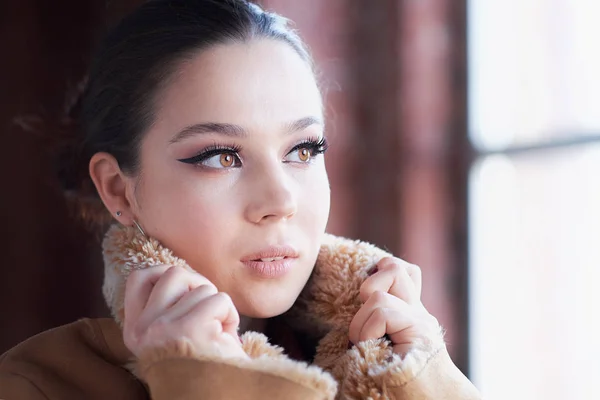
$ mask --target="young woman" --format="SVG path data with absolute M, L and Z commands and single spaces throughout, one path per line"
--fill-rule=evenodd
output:
M 323 130 L 323 105 L 307 50 L 282 18 L 243 0 L 150 0 L 125 19 L 109 34 L 93 62 L 82 105 L 83 148 L 90 179 L 104 206 L 117 222 L 107 231 L 103 245 L 106 270 L 103 291 L 113 319 L 86 319 L 37 335 L 0 357 L 0 399 L 407 399 L 479 399 L 479 393 L 450 360 L 437 321 L 420 302 L 421 280 L 419 269 L 367 244 L 324 234 L 331 200 L 323 156 L 328 147 Z

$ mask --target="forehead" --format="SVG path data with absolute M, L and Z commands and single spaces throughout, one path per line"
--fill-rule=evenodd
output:
M 299 56 L 291 46 L 281 41 L 266 39 L 256 39 L 245 42 L 238 42 L 214 46 L 202 51 L 182 62 L 156 103 L 156 123 L 172 131 L 199 122 L 222 122 L 242 125 L 250 129 L 257 127 L 264 128 L 264 124 L 280 124 L 308 116 L 321 117 L 322 109 L 320 93 L 310 66 Z

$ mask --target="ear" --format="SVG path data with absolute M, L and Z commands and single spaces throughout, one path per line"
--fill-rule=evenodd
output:
M 104 152 L 100 152 L 93 155 L 89 164 L 89 173 L 99 195 L 105 206 L 116 219 L 124 225 L 131 225 L 135 217 L 134 203 L 132 195 L 132 178 L 128 177 L 122 172 L 116 159 L 110 154 Z M 115 216 L 118 211 L 122 212 L 120 216 Z

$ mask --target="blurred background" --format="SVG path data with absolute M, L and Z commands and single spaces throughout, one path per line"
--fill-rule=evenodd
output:
M 600 3 L 595 0 L 264 0 L 259 3 L 290 18 L 313 51 L 326 100 L 331 147 L 327 161 L 332 187 L 331 233 L 370 241 L 423 268 L 423 302 L 448 330 L 447 339 L 452 358 L 483 392 L 486 399 L 600 399 L 600 168 L 600 47 Z M 57 184 L 50 155 L 56 130 L 27 130 L 35 118 L 59 121 L 66 107 L 66 94 L 83 79 L 92 47 L 110 25 L 142 1 L 138 0 L 3 0 L 0 5 L 0 131 L 3 152 L 0 158 L 0 216 L 2 223 L 0 247 L 0 353 L 35 333 L 84 317 L 108 316 L 100 291 L 103 270 L 98 237 L 73 221 Z

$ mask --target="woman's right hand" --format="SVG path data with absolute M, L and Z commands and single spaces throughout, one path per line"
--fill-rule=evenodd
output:
M 242 348 L 237 332 L 240 320 L 239 315 L 230 297 L 225 293 L 221 292 L 207 279 L 198 273 L 186 269 L 182 267 L 161 265 L 133 271 L 129 276 L 126 283 L 125 296 L 124 324 L 123 331 L 125 345 L 138 358 L 145 349 L 160 347 L 183 339 L 192 344 L 196 353 L 211 355 L 217 354 L 227 358 L 248 358 Z

